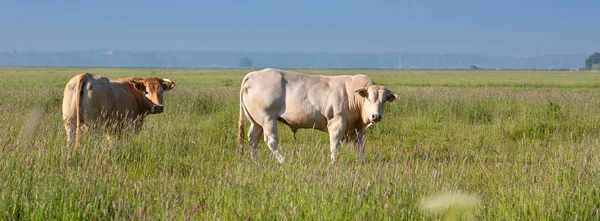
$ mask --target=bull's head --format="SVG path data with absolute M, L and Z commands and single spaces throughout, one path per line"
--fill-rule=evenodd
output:
M 145 94 L 145 97 L 150 101 L 146 103 L 148 104 L 150 110 L 149 112 L 150 114 L 161 113 L 164 111 L 163 100 L 163 92 L 166 90 L 170 90 L 175 87 L 175 83 L 168 79 L 158 78 L 156 77 L 146 78 L 147 79 L 136 78 L 132 79 L 132 83 L 134 84 L 136 88 Z
M 364 98 L 364 102 L 362 105 L 362 114 L 363 120 L 366 120 L 369 125 L 381 121 L 383 114 L 385 102 L 390 102 L 394 101 L 398 99 L 398 95 L 388 90 L 384 86 L 376 85 L 370 85 L 363 88 L 356 89 L 355 93 Z

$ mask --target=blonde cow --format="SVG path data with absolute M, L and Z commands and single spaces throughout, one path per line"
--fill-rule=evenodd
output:
M 124 78 L 111 81 L 105 77 L 98 75 L 87 73 L 83 73 L 72 78 L 65 87 L 62 107 L 63 113 L 63 120 L 67 135 L 67 140 L 70 144 L 74 139 L 77 147 L 79 144 L 80 131 L 82 127 L 94 130 L 106 130 L 112 133 L 120 133 L 124 130 L 129 128 L 136 131 L 141 128 L 144 118 L 149 114 L 161 113 L 164 111 L 163 100 L 163 91 L 174 89 L 175 83 L 168 79 L 154 77 L 145 79 L 141 78 Z

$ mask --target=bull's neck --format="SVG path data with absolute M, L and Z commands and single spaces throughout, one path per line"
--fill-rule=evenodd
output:
M 364 97 L 354 94 L 353 102 L 350 102 L 350 110 L 355 113 L 359 113 L 360 116 L 358 116 L 360 120 L 363 125 L 367 125 L 369 123 L 369 119 L 367 115 L 364 112 L 364 104 L 366 100 Z

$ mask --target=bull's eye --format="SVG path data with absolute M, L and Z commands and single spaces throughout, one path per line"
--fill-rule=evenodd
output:
M 144 94 L 148 94 L 148 92 L 146 91 L 144 91 Z

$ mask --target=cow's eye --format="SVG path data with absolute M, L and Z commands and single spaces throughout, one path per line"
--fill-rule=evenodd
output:
M 148 92 L 146 91 L 144 91 L 144 94 L 148 94 Z

